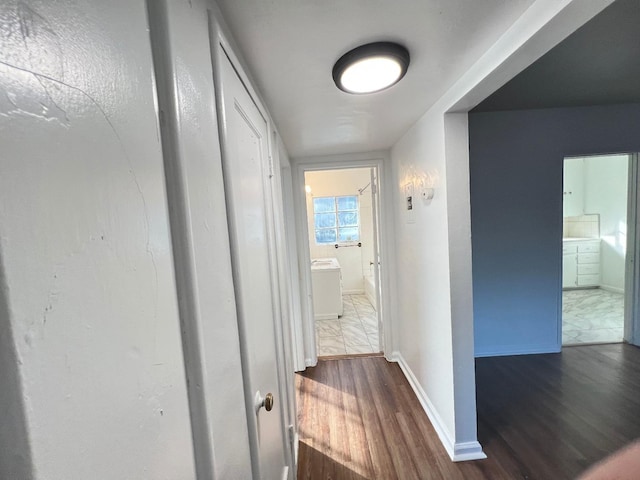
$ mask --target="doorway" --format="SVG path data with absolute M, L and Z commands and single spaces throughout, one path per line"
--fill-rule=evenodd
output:
M 307 227 L 308 237 L 315 344 L 318 357 L 377 353 L 382 352 L 380 294 L 378 239 L 377 167 L 363 167 L 308 171 L 304 172 Z
M 564 158 L 563 197 L 563 216 L 562 309 L 562 342 L 563 346 L 598 343 L 621 343 L 625 337 L 625 322 L 631 322 L 631 318 L 625 318 L 625 303 L 629 296 L 626 288 L 629 262 L 627 251 L 628 237 L 635 223 L 629 214 L 629 205 L 635 189 L 630 180 L 633 156 L 626 154 L 576 157 Z

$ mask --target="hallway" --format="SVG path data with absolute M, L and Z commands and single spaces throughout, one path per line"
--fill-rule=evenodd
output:
M 298 479 L 381 480 L 424 480 L 428 479 L 467 480 L 480 479 L 505 480 L 514 478 L 499 466 L 495 459 L 476 462 L 452 463 L 406 379 L 397 364 L 388 362 L 381 356 L 366 357 L 320 360 L 316 366 L 296 375 L 300 442 L 299 446 Z
M 298 479 L 447 479 L 491 479 L 572 480 L 592 464 L 640 436 L 640 349 L 624 344 L 566 347 L 561 354 L 482 358 L 476 360 L 478 411 L 478 437 L 488 458 L 484 460 L 456 463 L 451 462 L 417 399 L 397 364 L 387 362 L 382 356 L 319 361 L 318 365 L 296 376 L 300 434 Z

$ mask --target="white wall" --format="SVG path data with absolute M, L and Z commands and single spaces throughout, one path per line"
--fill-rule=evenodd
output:
M 396 217 L 396 231 L 398 311 L 396 317 L 397 347 L 407 365 L 424 391 L 449 443 L 453 445 L 455 428 L 454 407 L 452 332 L 449 273 L 449 245 L 447 214 L 446 175 L 443 112 L 428 112 L 391 150 L 395 194 L 393 199 Z M 432 201 L 425 203 L 414 198 L 412 219 L 408 220 L 405 208 L 404 187 L 407 183 L 417 183 L 418 179 L 429 179 L 429 186 L 435 189 L 435 195 Z
M 369 263 L 374 260 L 372 208 L 371 185 L 360 195 L 358 190 L 366 186 L 371 181 L 370 168 L 314 171 L 305 172 L 305 183 L 311 187 L 311 193 L 306 195 L 307 217 L 309 221 L 308 232 L 311 258 L 320 258 L 333 257 L 337 258 L 341 266 L 344 293 L 364 293 L 363 275 L 369 275 L 371 271 Z M 337 249 L 332 245 L 317 245 L 315 241 L 313 218 L 313 197 L 339 196 L 356 195 L 359 201 L 361 229 L 360 230 L 362 247 L 342 247 Z
M 622 292 L 624 287 L 627 215 L 627 200 L 629 155 L 610 155 L 585 157 L 584 162 L 584 177 L 585 187 L 584 204 L 586 213 L 596 213 L 600 215 L 601 258 L 601 286 Z
M 15 356 L 3 349 L 0 360 L 18 371 L 30 458 L 0 456 L 0 478 L 26 478 L 56 480 L 111 480 L 116 478 L 195 479 L 194 460 L 167 211 L 167 200 L 154 94 L 149 36 L 144 1 L 3 2 L 0 12 L 6 35 L 0 36 L 0 136 L 3 148 L 0 164 L 0 249 L 5 307 L 2 312 L 3 338 L 10 331 Z M 13 444 L 4 425 L 0 434 L 2 447 Z M 2 424 L 21 420 L 4 416 Z

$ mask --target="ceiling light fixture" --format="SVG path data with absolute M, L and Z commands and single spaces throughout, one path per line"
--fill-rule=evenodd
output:
M 390 42 L 376 42 L 357 47 L 343 55 L 335 64 L 332 72 L 334 81 L 339 89 L 352 94 L 362 94 L 378 92 L 390 87 L 403 78 L 409 66 L 410 58 L 408 50 L 404 47 L 398 44 Z

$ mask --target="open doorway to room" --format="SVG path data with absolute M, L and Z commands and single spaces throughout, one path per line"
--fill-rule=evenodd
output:
M 631 322 L 631 318 L 625 318 L 625 303 L 629 296 L 625 288 L 628 267 L 627 248 L 628 236 L 633 239 L 634 222 L 629 220 L 629 198 L 634 198 L 635 188 L 629 181 L 633 156 L 625 154 L 577 157 L 564 158 L 563 196 L 563 240 L 562 287 L 562 345 L 574 345 L 592 343 L 619 343 L 625 339 L 625 322 Z
M 382 351 L 379 278 L 377 180 L 377 167 L 306 171 L 304 175 L 306 196 L 307 224 L 308 233 L 316 348 L 318 357 L 351 354 L 370 354 Z

